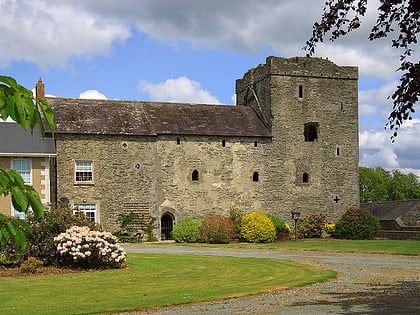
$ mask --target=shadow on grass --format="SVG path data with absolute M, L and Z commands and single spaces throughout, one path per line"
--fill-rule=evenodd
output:
M 342 309 L 340 314 L 375 314 L 379 315 L 410 314 L 419 314 L 420 304 L 420 281 L 404 281 L 388 285 L 379 285 L 373 286 L 366 290 L 355 292 L 326 292 L 321 299 L 304 302 L 294 303 L 293 306 L 300 306 L 311 307 L 324 306 L 333 305 Z

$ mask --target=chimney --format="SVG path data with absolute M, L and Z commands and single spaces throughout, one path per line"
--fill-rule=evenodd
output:
M 36 84 L 35 95 L 36 98 L 45 98 L 45 89 L 44 84 L 40 78 Z

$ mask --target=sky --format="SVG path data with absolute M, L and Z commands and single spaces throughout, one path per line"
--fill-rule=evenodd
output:
M 325 0 L 199 0 L 82 0 L 0 0 L 0 74 L 14 77 L 22 85 L 32 89 L 40 77 L 44 83 L 46 94 L 61 97 L 186 102 L 195 103 L 234 104 L 235 80 L 242 77 L 247 70 L 265 62 L 265 58 L 272 55 L 288 58 L 307 54 L 302 48 L 312 33 L 312 24 L 320 19 Z M 405 173 L 412 172 L 420 176 L 420 120 L 417 114 L 401 128 L 395 143 L 390 141 L 391 131 L 384 128 L 393 103 L 388 99 L 398 84 L 400 75 L 397 71 L 400 51 L 391 47 L 390 38 L 369 42 L 368 34 L 377 17 L 378 0 L 372 0 L 359 30 L 333 43 L 326 41 L 317 47 L 315 56 L 326 58 L 339 65 L 359 66 L 359 121 L 360 167 L 382 167 L 389 170 L 397 169 Z M 413 60 L 419 60 L 420 50 L 414 46 Z

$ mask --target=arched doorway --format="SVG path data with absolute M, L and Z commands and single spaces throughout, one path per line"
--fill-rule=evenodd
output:
M 174 218 L 172 214 L 168 213 L 165 213 L 161 218 L 161 240 L 171 240 L 172 238 L 171 233 L 173 229 L 174 222 Z

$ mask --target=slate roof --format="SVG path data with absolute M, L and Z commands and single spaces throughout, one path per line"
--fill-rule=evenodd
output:
M 166 134 L 177 135 L 205 135 L 257 137 L 271 137 L 271 133 L 260 120 L 252 108 L 247 106 L 209 105 L 197 104 L 110 100 L 100 100 L 65 98 L 48 98 L 47 100 L 55 110 L 57 121 L 56 134 L 68 133 L 73 134 L 96 134 L 119 135 L 145 135 L 153 136 Z
M 42 138 L 41 132 L 38 126 L 35 127 L 32 135 L 29 129 L 25 131 L 19 124 L 11 122 L 0 122 L 0 156 L 34 156 L 55 155 L 55 148 L 54 139 L 50 138 Z
M 395 220 L 403 215 L 407 212 L 413 209 L 417 209 L 417 211 L 420 211 L 420 199 L 415 199 L 413 200 L 405 200 L 395 201 L 379 202 L 365 203 L 360 205 L 360 207 L 369 211 L 369 212 L 380 220 L 383 221 Z

